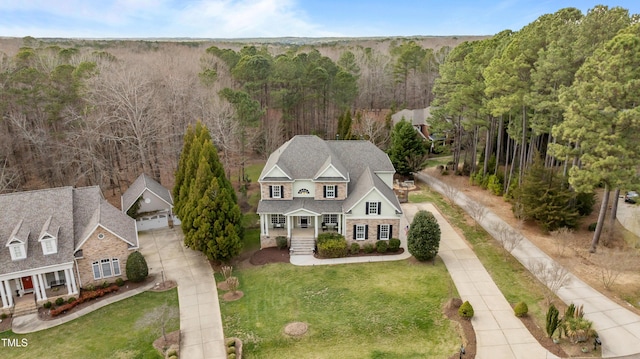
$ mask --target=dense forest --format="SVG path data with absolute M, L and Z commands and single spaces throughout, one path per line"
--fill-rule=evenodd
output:
M 188 124 L 201 120 L 206 124 L 226 168 L 252 154 L 267 155 L 292 135 L 313 133 L 326 138 L 334 138 L 337 132 L 338 117 L 346 112 L 368 111 L 373 115 L 359 116 L 352 134 L 385 145 L 390 131 L 375 115 L 393 107 L 425 107 L 431 103 L 434 82 L 449 50 L 460 42 L 474 38 L 432 37 L 374 39 L 328 39 L 305 44 L 271 41 L 263 43 L 246 41 L 163 41 L 38 39 L 28 37 L 20 39 L 0 39 L 0 192 L 66 185 L 100 185 L 103 189 L 123 188 L 142 171 L 171 185 Z
M 453 49 L 440 69 L 434 88 L 435 98 L 433 127 L 454 137 L 453 155 L 454 169 L 462 162 L 462 174 L 471 175 L 474 182 L 514 199 L 514 213 L 524 219 L 536 219 L 549 230 L 565 226 L 572 227 L 579 212 L 586 212 L 580 201 L 597 187 L 605 189 L 591 251 L 595 250 L 604 223 L 610 191 L 614 191 L 617 199 L 619 191 L 637 188 L 640 151 L 640 18 L 619 7 L 596 6 L 585 14 L 574 8 L 566 8 L 540 17 L 517 32 L 504 31 L 489 39 L 463 43 Z M 613 201 L 611 224 L 615 218 L 617 201 Z

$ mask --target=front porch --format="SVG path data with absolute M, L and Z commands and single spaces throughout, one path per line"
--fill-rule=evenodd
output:
M 260 214 L 261 236 L 261 248 L 272 247 L 276 245 L 276 237 L 286 237 L 290 246 L 292 243 L 293 239 L 316 239 L 320 233 L 331 231 L 341 233 L 343 227 L 341 224 L 343 220 L 343 215 L 337 213 L 325 214 L 307 213 L 279 214 Z

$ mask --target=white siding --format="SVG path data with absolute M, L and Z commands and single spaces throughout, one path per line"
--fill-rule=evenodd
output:
M 328 166 L 325 170 L 325 171 L 321 173 L 318 177 L 339 177 L 343 178 L 346 177 L 345 175 L 339 172 L 332 166 Z
M 264 177 L 279 177 L 288 178 L 288 177 L 283 171 L 282 172 L 278 166 L 274 166 L 270 171 L 266 173 Z
M 309 180 L 296 180 L 293 184 L 293 197 L 309 197 L 313 198 L 315 194 L 315 187 L 314 182 L 313 182 Z M 309 194 L 301 194 L 297 193 L 302 189 L 305 189 L 309 191 Z
M 169 210 L 170 206 L 164 201 L 148 190 L 145 190 L 142 195 L 144 199 L 140 201 L 140 208 L 138 212 L 139 213 L 153 212 L 163 210 Z M 149 203 L 146 202 L 149 201 Z
M 378 172 L 376 173 L 383 182 L 389 186 L 389 188 L 393 188 L 393 173 L 388 173 Z

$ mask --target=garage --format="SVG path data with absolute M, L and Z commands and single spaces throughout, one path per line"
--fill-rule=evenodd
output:
M 168 221 L 169 215 L 166 213 L 158 213 L 158 214 L 142 216 L 136 219 L 137 227 L 137 231 L 143 231 L 155 229 L 168 227 Z

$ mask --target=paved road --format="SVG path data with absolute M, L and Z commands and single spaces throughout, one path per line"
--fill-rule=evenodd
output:
M 637 236 L 640 237 L 640 204 L 629 204 L 624 202 L 624 197 L 620 197 L 618 200 L 618 205 L 617 218 L 623 227 L 632 232 Z M 640 243 L 636 244 L 640 246 Z
M 216 285 L 211 269 L 203 254 L 184 247 L 180 228 L 143 232 L 139 237 L 141 252 L 145 257 L 149 267 L 149 272 L 160 276 L 163 270 L 166 278 L 177 282 L 179 299 L 181 340 L 180 349 L 180 357 L 191 359 L 226 359 L 223 329 Z
M 556 294 L 563 302 L 584 306 L 585 317 L 593 322 L 594 326 L 602 341 L 602 357 L 607 358 L 617 358 L 625 356 L 640 357 L 640 316 L 619 305 L 591 287 L 574 275 L 569 272 L 569 283 L 558 290 Z M 525 237 L 512 252 L 513 256 L 529 270 L 536 263 L 541 263 L 548 268 L 554 265 L 561 266 L 526 238 Z M 500 226 L 507 226 L 512 231 L 519 233 L 487 208 L 486 213 L 479 224 L 494 237 L 498 236 L 496 229 Z M 434 177 L 426 174 L 421 173 L 416 175 L 420 180 L 428 184 L 435 190 L 443 194 L 447 193 L 445 184 Z M 457 192 L 455 200 L 456 204 L 468 212 L 471 200 L 461 192 Z

